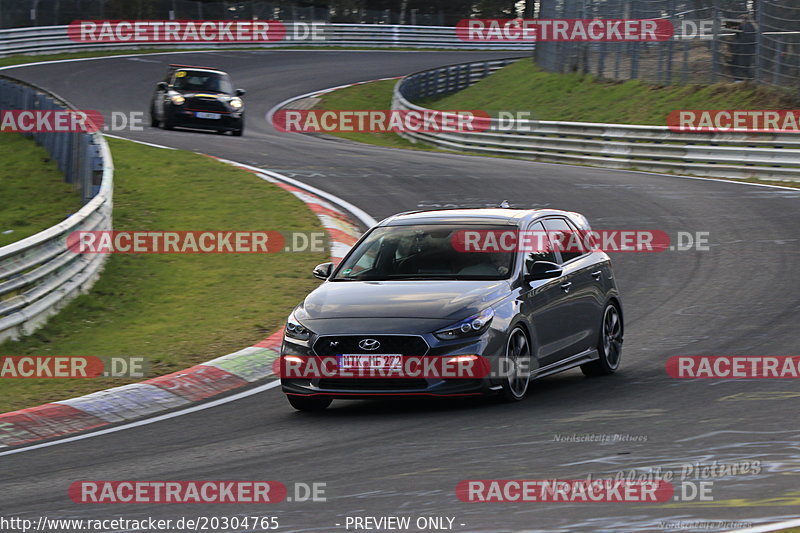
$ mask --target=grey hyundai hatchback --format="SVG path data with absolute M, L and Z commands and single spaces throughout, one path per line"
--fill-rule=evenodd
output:
M 492 367 L 486 374 L 463 376 L 385 377 L 330 374 L 281 375 L 282 388 L 292 406 L 300 410 L 322 410 L 337 398 L 369 398 L 385 396 L 468 396 L 495 393 L 508 402 L 524 399 L 530 380 L 579 366 L 586 376 L 613 374 L 619 366 L 624 332 L 621 302 L 608 255 L 591 245 L 591 237 L 574 240 L 579 244 L 564 247 L 564 235 L 592 235 L 587 219 L 578 213 L 550 209 L 526 210 L 492 208 L 408 212 L 388 217 L 363 235 L 337 267 L 332 263 L 319 264 L 312 273 L 324 281 L 288 316 L 280 359 L 311 362 L 327 357 L 335 366 L 384 364 L 403 357 L 420 356 L 436 362 L 448 362 L 478 356 Z M 521 234 L 542 235 L 535 246 L 522 246 Z M 465 243 L 481 245 L 470 249 Z

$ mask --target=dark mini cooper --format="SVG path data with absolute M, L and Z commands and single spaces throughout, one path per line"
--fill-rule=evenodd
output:
M 306 297 L 287 319 L 280 360 L 306 361 L 327 358 L 345 365 L 390 361 L 399 356 L 457 359 L 477 356 L 491 364 L 492 371 L 475 379 L 422 378 L 340 378 L 336 375 L 288 376 L 282 372 L 282 388 L 292 406 L 300 410 L 324 410 L 336 398 L 368 398 L 386 396 L 466 396 L 493 393 L 510 402 L 524 399 L 530 380 L 579 366 L 587 376 L 612 374 L 619 368 L 623 338 L 622 308 L 609 257 L 594 245 L 562 246 L 564 235 L 592 235 L 587 219 L 578 213 L 555 210 L 459 209 L 403 213 L 386 219 L 364 234 L 338 266 L 325 262 L 314 269 L 315 276 L 326 281 Z M 544 235 L 537 247 L 481 248 L 479 253 L 464 251 L 462 235 L 506 235 L 510 232 Z
M 242 136 L 244 129 L 244 103 L 241 97 L 246 93 L 243 89 L 234 89 L 228 74 L 217 69 L 173 64 L 169 66 L 165 79 L 157 84 L 150 106 L 151 125 L 156 128 L 160 125 L 169 130 L 175 127 L 183 127 L 215 130 L 221 133 L 230 132 L 235 136 Z

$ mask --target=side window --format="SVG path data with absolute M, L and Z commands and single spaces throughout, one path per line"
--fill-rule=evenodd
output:
M 579 232 L 564 219 L 561 218 L 545 219 L 545 225 L 553 244 L 553 247 L 559 251 L 563 262 L 566 262 L 583 255 L 587 252 L 584 246 Z
M 552 245 L 546 235 L 544 227 L 541 222 L 537 222 L 529 227 L 528 231 L 532 233 L 531 237 L 534 244 L 534 251 L 527 253 L 525 259 L 526 271 L 529 271 L 533 263 L 539 261 L 557 262 L 555 254 L 552 249 Z

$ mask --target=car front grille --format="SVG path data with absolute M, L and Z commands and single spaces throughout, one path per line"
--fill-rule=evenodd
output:
M 428 351 L 428 345 L 422 337 L 414 335 L 345 335 L 343 336 L 323 336 L 317 339 L 313 347 L 316 354 L 322 356 L 327 356 L 341 354 L 398 354 L 406 356 L 425 356 Z M 373 350 L 366 350 L 358 345 L 362 340 L 372 340 L 380 343 L 379 347 Z
M 426 389 L 428 385 L 427 381 L 423 379 L 401 379 L 379 378 L 364 378 L 360 379 L 320 379 L 318 387 L 324 390 L 371 390 L 378 391 L 411 390 Z
M 220 113 L 227 113 L 228 109 L 224 103 L 215 98 L 194 97 L 186 100 L 186 109 L 193 111 Z

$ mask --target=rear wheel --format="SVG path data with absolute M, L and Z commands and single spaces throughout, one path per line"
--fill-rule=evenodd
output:
M 504 401 L 511 402 L 520 401 L 524 398 L 527 391 L 530 379 L 531 355 L 531 347 L 527 336 L 521 327 L 517 326 L 512 331 L 508 338 L 504 363 L 505 367 L 503 370 L 508 374 L 502 385 L 501 397 Z
M 621 353 L 623 334 L 623 327 L 622 318 L 618 308 L 615 304 L 609 303 L 604 310 L 597 347 L 600 356 L 598 360 L 581 365 L 582 372 L 587 376 L 597 376 L 613 374 L 619 367 L 621 359 Z
M 287 395 L 287 398 L 290 404 L 296 409 L 302 411 L 321 411 L 327 408 L 332 403 L 332 399 L 328 398 L 322 398 L 305 396 Z

